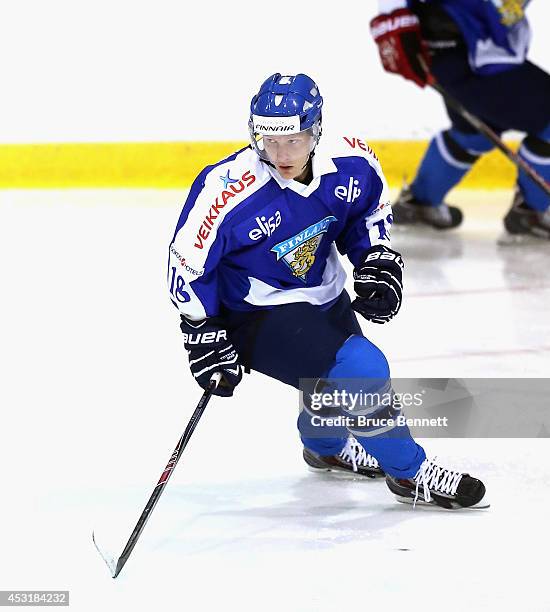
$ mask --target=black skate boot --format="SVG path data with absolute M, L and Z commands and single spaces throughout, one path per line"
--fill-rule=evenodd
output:
M 436 206 L 432 206 L 424 204 L 415 198 L 409 186 L 405 185 L 401 191 L 397 199 L 392 205 L 393 220 L 396 225 L 427 225 L 437 229 L 449 229 L 454 228 L 461 224 L 463 218 L 463 214 L 459 208 L 442 203 Z
M 479 480 L 465 474 L 441 467 L 437 462 L 437 457 L 423 462 L 414 478 L 406 479 L 399 479 L 386 475 L 386 484 L 395 495 L 398 501 L 406 503 L 440 506 L 447 509 L 472 508 L 486 508 L 490 505 L 485 499 L 485 485 Z
M 354 437 L 349 437 L 344 448 L 338 455 L 324 456 L 319 455 L 306 448 L 303 449 L 303 458 L 312 471 L 330 471 L 345 472 L 352 475 L 364 476 L 370 478 L 383 477 L 385 474 L 374 457 L 367 453 Z
M 515 236 L 524 236 L 529 235 L 548 240 L 550 237 L 550 208 L 543 212 L 537 211 L 528 207 L 526 204 L 522 194 L 518 188 L 514 195 L 512 206 L 504 218 L 504 225 L 508 234 Z

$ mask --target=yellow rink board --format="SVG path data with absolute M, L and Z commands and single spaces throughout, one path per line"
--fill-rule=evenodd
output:
M 79 143 L 0 145 L 0 188 L 82 188 L 91 187 L 176 188 L 189 187 L 201 168 L 220 160 L 247 144 L 244 142 L 164 142 L 160 143 Z M 427 146 L 427 141 L 395 141 L 368 141 L 379 157 L 390 186 L 398 187 L 405 177 L 411 180 Z M 480 159 L 461 186 L 475 189 L 506 188 L 512 185 L 516 174 L 514 166 L 499 151 L 494 151 Z M 515 149 L 518 143 L 507 143 Z

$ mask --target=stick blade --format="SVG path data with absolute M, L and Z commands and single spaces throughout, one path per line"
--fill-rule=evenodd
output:
M 106 564 L 111 574 L 112 578 L 116 578 L 118 574 L 117 570 L 118 560 L 119 559 L 103 551 L 98 544 L 96 540 L 95 531 L 92 531 L 92 539 L 95 547 L 99 554 Z

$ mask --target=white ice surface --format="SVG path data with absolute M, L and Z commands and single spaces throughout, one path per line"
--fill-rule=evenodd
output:
M 113 581 L 90 540 L 93 527 L 104 547 L 119 555 L 201 393 L 188 373 L 176 315 L 164 291 L 167 248 L 185 194 L 174 191 L 6 191 L 0 192 L 1 317 L 0 454 L 2 501 L 0 508 L 0 589 L 69 589 L 72 610 L 314 611 L 343 610 L 550 610 L 547 576 L 550 465 L 548 440 L 424 440 L 425 447 L 486 481 L 491 510 L 452 513 L 397 504 L 382 482 L 344 480 L 307 473 L 295 429 L 297 402 L 295 391 L 258 374 L 247 377 L 232 399 L 213 398 L 124 571 Z M 550 246 L 498 247 L 496 243 L 509 194 L 456 193 L 468 216 L 463 228 L 453 233 L 395 232 L 394 246 L 406 256 L 406 297 L 400 317 L 386 326 L 365 325 L 366 334 L 387 353 L 394 376 L 549 377 L 550 348 L 548 267 Z

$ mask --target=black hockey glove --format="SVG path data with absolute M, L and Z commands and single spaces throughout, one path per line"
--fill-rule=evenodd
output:
M 402 273 L 404 265 L 401 255 L 395 251 L 384 246 L 373 246 L 364 255 L 361 263 L 353 269 L 354 282 L 354 289 L 358 296 L 352 303 L 351 307 L 368 320 L 377 323 L 382 324 L 392 319 L 400 309 L 402 298 Z
M 184 344 L 188 353 L 191 372 L 200 386 L 206 389 L 212 376 L 215 372 L 221 372 L 223 376 L 219 384 L 212 394 L 227 397 L 233 395 L 233 391 L 242 379 L 242 373 L 238 353 L 228 338 L 228 334 L 220 319 L 214 317 L 198 321 L 191 321 L 182 316 L 180 327 L 184 335 Z

